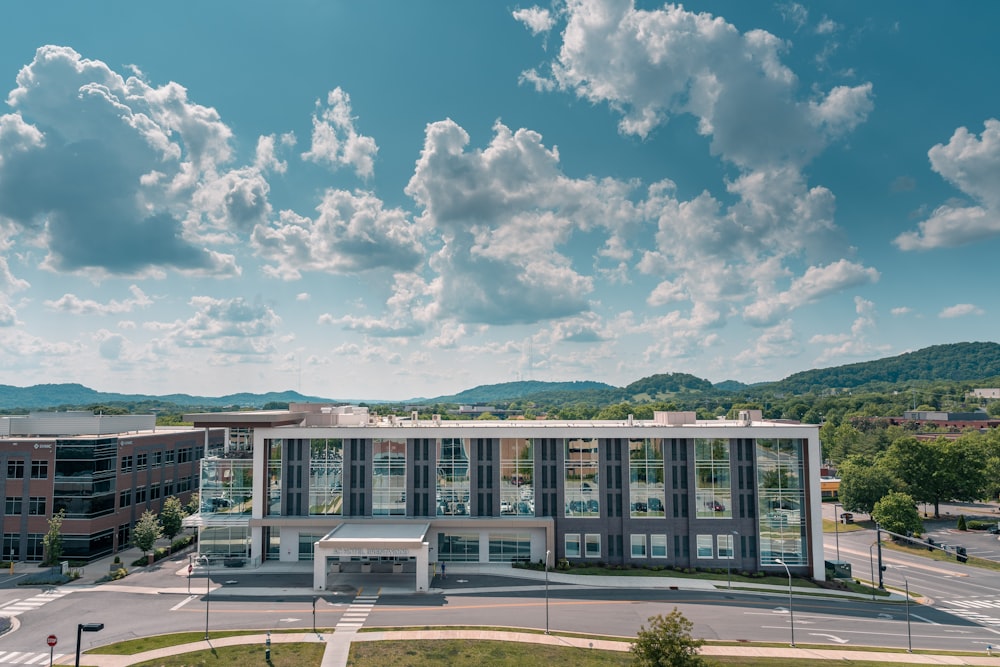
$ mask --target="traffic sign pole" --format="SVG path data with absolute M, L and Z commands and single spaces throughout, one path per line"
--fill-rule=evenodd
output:
M 50 667 L 53 667 L 54 648 L 57 643 L 57 638 L 55 634 L 50 634 L 47 638 L 47 643 L 50 648 Z

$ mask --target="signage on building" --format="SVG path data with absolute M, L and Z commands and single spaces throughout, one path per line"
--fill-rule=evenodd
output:
M 402 556 L 408 556 L 410 552 L 407 548 L 378 548 L 356 547 L 331 548 L 327 551 L 332 555 L 347 556 L 380 557 L 389 556 L 389 557 Z

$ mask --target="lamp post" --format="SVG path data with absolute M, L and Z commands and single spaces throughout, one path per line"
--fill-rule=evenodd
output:
M 905 604 L 907 624 L 907 633 L 908 645 L 907 652 L 912 654 L 912 644 L 911 625 L 909 605 L 908 579 L 903 575 L 905 590 L 905 598 L 906 606 Z
M 735 557 L 735 543 L 739 536 L 739 531 L 733 530 L 730 544 L 729 557 L 727 561 L 727 586 L 730 591 L 731 589 L 731 567 L 732 561 Z
M 205 564 L 206 570 L 206 609 L 205 632 L 205 641 L 209 641 L 210 638 L 209 633 L 209 622 L 210 600 L 210 561 L 208 555 L 203 555 L 201 558 Z
M 873 549 L 875 545 L 874 543 L 869 547 L 870 557 L 871 579 L 872 602 L 875 600 L 875 585 L 874 564 Z
M 544 566 L 545 576 L 545 634 L 549 635 L 549 578 L 548 574 L 549 566 L 550 550 L 546 550 L 545 555 L 545 562 Z
M 839 532 L 840 514 L 837 508 L 841 508 L 844 506 L 838 502 L 833 504 L 835 512 L 834 518 L 835 520 L 835 532 L 836 552 L 837 560 L 840 561 L 839 542 Z
M 77 628 L 77 636 L 76 649 L 75 666 L 79 667 L 80 663 L 81 647 L 81 638 L 82 632 L 98 632 L 104 629 L 104 623 L 80 623 Z
M 791 638 L 790 646 L 795 648 L 794 629 L 794 618 L 791 575 L 787 565 L 782 559 L 775 559 L 775 562 L 782 565 L 786 572 L 788 578 L 789 598 L 789 612 L 790 616 Z

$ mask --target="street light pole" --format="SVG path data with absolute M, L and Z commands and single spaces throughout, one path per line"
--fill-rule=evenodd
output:
M 909 607 L 909 602 L 908 579 L 904 576 L 905 595 L 907 626 L 907 633 L 908 645 L 907 652 L 912 654 L 912 646 L 911 623 Z
M 791 641 L 790 646 L 795 648 L 794 629 L 794 617 L 791 574 L 787 565 L 782 559 L 775 559 L 775 562 L 783 566 L 786 572 L 788 578 L 789 600 L 790 628 L 791 626 Z
M 735 557 L 735 548 L 736 540 L 739 536 L 739 531 L 733 530 L 730 544 L 729 557 L 727 561 L 727 586 L 730 591 L 731 589 L 731 567 L 732 561 Z
M 203 555 L 202 558 L 206 568 L 206 609 L 205 632 L 205 641 L 210 641 L 209 630 L 210 593 L 210 561 L 208 555 Z
M 545 555 L 545 562 L 544 566 L 545 574 L 545 634 L 549 635 L 549 578 L 548 574 L 549 566 L 550 550 L 546 550 Z
M 839 532 L 840 514 L 838 508 L 844 507 L 839 503 L 834 503 L 835 517 L 834 515 L 835 523 L 835 534 L 836 550 L 837 560 L 840 561 L 839 540 Z
M 875 545 L 874 543 L 869 547 L 870 557 L 871 577 L 871 581 L 872 601 L 875 601 L 875 585 L 874 564 L 873 549 Z
M 82 632 L 98 632 L 104 629 L 104 623 L 79 623 L 77 629 L 77 636 L 76 649 L 75 666 L 80 667 L 81 643 L 81 638 Z

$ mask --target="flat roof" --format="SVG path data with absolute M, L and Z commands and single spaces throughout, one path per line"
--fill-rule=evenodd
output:
M 234 411 L 184 414 L 184 420 L 192 422 L 195 427 L 239 427 L 243 426 L 252 427 L 270 427 L 300 424 L 307 417 L 307 412 L 291 412 L 287 410 L 260 410 L 258 411 Z
M 323 543 L 344 544 L 362 542 L 369 543 L 382 541 L 387 542 L 411 542 L 422 543 L 430 527 L 430 523 L 422 522 L 399 523 L 376 521 L 361 523 L 345 523 L 335 528 L 322 539 Z

